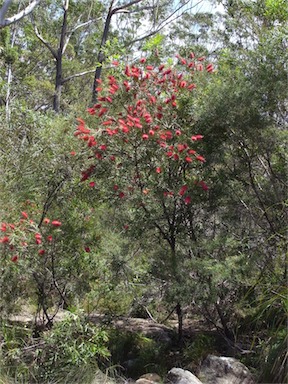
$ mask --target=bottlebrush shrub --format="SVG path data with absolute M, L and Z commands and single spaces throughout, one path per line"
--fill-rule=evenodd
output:
M 35 262 L 36 255 L 43 256 L 52 248 L 55 234 L 60 230 L 55 231 L 55 229 L 61 226 L 61 222 L 57 220 L 51 220 L 47 218 L 44 218 L 41 228 L 36 224 L 34 220 L 30 219 L 26 211 L 22 211 L 18 222 L 10 223 L 2 222 L 0 228 L 0 232 L 2 235 L 0 238 L 0 245 L 2 245 L 3 253 L 6 257 L 6 261 L 10 260 L 15 263 L 27 261 L 29 260 Z
M 185 221 L 185 212 L 189 212 L 193 203 L 193 193 L 205 193 L 209 188 L 201 178 L 201 166 L 206 160 L 198 151 L 199 143 L 203 137 L 201 133 L 193 131 L 193 117 L 185 107 L 185 100 L 191 98 L 197 85 L 196 73 L 205 71 L 209 73 L 213 72 L 212 63 L 205 66 L 203 57 L 196 59 L 192 53 L 188 61 L 178 55 L 178 64 L 171 66 L 163 64 L 156 67 L 146 64 L 146 59 L 141 59 L 138 65 L 126 65 L 123 71 L 116 66 L 114 73 L 97 82 L 98 102 L 87 111 L 93 118 L 88 126 L 83 119 L 78 119 L 78 125 L 74 135 L 85 143 L 88 149 L 88 166 L 82 172 L 81 181 L 88 183 L 91 188 L 100 190 L 105 184 L 105 198 L 113 203 L 129 202 L 134 207 L 142 209 L 146 219 L 150 218 L 166 239 L 170 242 L 167 237 L 171 223 L 176 227 Z M 163 227 L 160 221 L 164 218 Z
M 0 277 L 1 303 L 1 309 L 5 308 L 6 312 L 13 310 L 13 304 L 17 299 L 21 298 L 26 300 L 36 296 L 38 299 L 38 305 L 39 317 L 42 311 L 46 311 L 49 306 L 53 306 L 54 299 L 58 303 L 63 297 L 63 280 L 57 268 L 59 264 L 59 254 L 62 248 L 61 241 L 62 230 L 60 221 L 55 219 L 44 218 L 40 227 L 25 210 L 19 213 L 19 220 L 14 222 L 4 222 L 0 223 L 0 248 L 2 273 Z

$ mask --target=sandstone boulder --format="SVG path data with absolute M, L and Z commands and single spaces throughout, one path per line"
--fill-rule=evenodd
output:
M 190 372 L 190 371 L 179 368 L 172 368 L 168 373 L 165 383 L 168 384 L 203 384 L 197 377 Z
M 204 384 L 255 384 L 252 375 L 246 366 L 240 362 L 236 359 L 229 357 L 214 356 L 209 354 L 202 364 L 198 376 Z

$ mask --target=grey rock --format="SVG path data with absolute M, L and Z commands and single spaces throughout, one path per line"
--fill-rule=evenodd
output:
M 136 381 L 136 384 L 156 384 L 161 383 L 161 378 L 158 374 L 152 373 L 148 373 L 143 375 Z
M 184 370 L 180 368 L 172 368 L 168 373 L 165 383 L 168 384 L 203 384 L 198 378 L 189 371 L 188 370 Z
M 204 384 L 255 384 L 253 377 L 247 367 L 236 359 L 229 357 L 221 357 L 212 355 L 208 355 L 207 357 L 201 365 L 198 377 L 201 379 Z

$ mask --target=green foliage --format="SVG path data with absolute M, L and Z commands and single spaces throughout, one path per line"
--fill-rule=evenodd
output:
M 161 375 L 164 375 L 168 370 L 167 360 L 163 359 L 163 356 L 168 355 L 169 351 L 169 346 L 164 344 L 159 344 L 154 340 L 145 336 L 140 333 L 130 332 L 126 332 L 122 330 L 109 331 L 109 349 L 111 353 L 111 363 L 122 370 L 122 374 L 125 373 L 125 375 L 136 379 L 143 374 L 151 372 L 156 372 Z
M 152 51 L 161 47 L 161 45 L 165 37 L 161 34 L 157 34 L 154 36 L 149 40 L 145 43 L 142 49 L 144 50 L 142 51 Z
M 1 351 L 2 360 L 1 365 L 2 370 L 11 376 L 15 378 L 15 382 L 44 383 L 54 382 L 69 383 L 86 383 L 92 381 L 93 377 L 98 369 L 98 362 L 106 360 L 110 354 L 107 348 L 108 337 L 105 331 L 89 323 L 83 316 L 70 313 L 67 318 L 59 322 L 55 323 L 52 330 L 46 331 L 41 341 L 33 339 L 31 334 L 31 330 L 22 327 L 3 325 L 1 334 L 4 340 L 4 346 Z
M 108 340 L 107 333 L 86 322 L 84 318 L 71 314 L 67 319 L 55 324 L 52 330 L 46 333 L 44 337 L 45 346 L 36 354 L 39 367 L 37 373 L 38 377 L 47 380 L 52 378 L 56 372 L 58 379 L 60 371 L 64 379 L 71 367 L 79 367 L 86 366 L 97 361 L 97 359 L 105 359 L 109 357 L 109 352 L 106 346 Z

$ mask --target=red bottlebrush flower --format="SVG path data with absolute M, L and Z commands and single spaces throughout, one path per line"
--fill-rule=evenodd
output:
M 175 132 L 177 136 L 180 136 L 181 135 L 181 131 L 180 130 L 176 130 L 176 132 Z
M 122 198 L 120 199 L 124 198 L 125 195 L 124 192 L 120 192 L 119 194 L 119 198 Z
M 191 157 L 187 156 L 185 159 L 186 162 L 191 163 L 193 161 Z
M 47 241 L 52 242 L 53 238 L 51 235 L 48 235 L 47 237 Z
M 182 186 L 179 192 L 179 195 L 182 196 L 185 194 L 188 189 L 188 187 L 189 186 L 185 185 L 183 186 Z
M 119 62 L 117 60 L 113 60 L 115 61 L 112 61 L 112 65 L 117 66 L 119 66 Z
M 138 61 L 140 61 L 140 63 L 145 63 L 146 62 L 146 58 L 142 58 Z
M 22 213 L 21 211 L 22 216 L 24 219 L 28 219 L 28 214 L 27 213 L 23 211 Z
M 9 237 L 7 236 L 2 237 L 4 238 L 0 238 L 0 243 L 9 243 Z
M 35 242 L 38 246 L 39 245 L 42 243 L 42 240 L 39 238 L 36 238 Z
M 143 134 L 142 137 L 143 140 L 148 140 L 149 136 L 147 134 Z
M 98 114 L 98 117 L 100 117 L 104 115 L 108 110 L 107 108 L 101 108 Z
M 90 247 L 86 246 L 88 247 L 84 247 L 84 249 L 86 253 L 90 253 L 91 251 Z
M 54 227 L 58 227 L 62 225 L 62 223 L 61 222 L 57 220 L 53 220 L 51 223 Z
M 198 64 L 196 68 L 197 68 L 198 71 L 203 71 L 203 67 L 204 69 L 203 64 Z
M 50 219 L 48 218 L 44 218 L 43 222 L 46 224 L 49 224 L 50 223 Z
M 187 87 L 189 90 L 195 89 L 193 88 L 196 88 L 196 84 L 193 83 L 191 84 Z
M 174 154 L 173 157 L 175 161 L 178 161 L 179 159 L 179 155 L 178 154 Z
M 150 71 L 154 69 L 154 67 L 150 65 L 148 65 L 147 67 L 146 65 L 146 70 Z
M 190 204 L 191 202 L 191 198 L 192 197 L 189 196 L 185 197 L 184 202 L 186 205 Z
M 194 52 L 191 52 L 189 55 L 189 57 L 193 59 L 195 56 Z
M 95 115 L 96 113 L 95 109 L 93 107 L 91 108 L 87 108 L 87 112 L 91 115 Z
M 9 224 L 9 226 L 13 231 L 15 229 L 15 225 L 13 224 Z
M 0 230 L 3 232 L 6 232 L 7 228 L 7 226 L 4 222 L 3 224 L 2 222 Z
M 126 65 L 125 70 L 125 72 L 124 72 L 127 77 L 130 77 L 131 75 L 130 69 L 128 65 Z
M 110 119 L 101 123 L 103 124 L 101 125 L 108 126 L 106 125 L 110 125 L 114 122 L 112 121 L 114 120 Z
M 206 159 L 202 156 L 198 155 L 197 157 L 196 155 L 196 159 L 201 162 L 206 162 Z
M 100 160 L 102 159 L 102 154 L 98 152 L 96 152 L 95 157 Z
M 115 161 L 116 157 L 113 155 L 111 155 L 110 158 L 111 161 Z
M 208 64 L 206 67 L 206 71 L 209 72 L 213 72 L 213 68 L 214 69 L 212 64 Z
M 157 167 L 156 169 L 156 173 L 160 174 L 162 172 L 161 167 Z
M 85 121 L 84 120 L 80 118 L 76 118 L 76 120 L 80 123 L 78 124 L 85 125 Z
M 199 183 L 199 184 L 202 188 L 204 191 L 208 191 L 209 189 L 209 188 L 205 182 L 201 180 Z
M 188 154 L 193 155 L 197 152 L 195 150 L 189 149 L 188 152 Z
M 129 133 L 130 129 L 125 125 L 123 125 L 121 129 L 122 132 L 125 133 Z
M 87 142 L 88 147 L 92 147 L 97 145 L 97 142 L 96 142 L 94 137 L 92 136 L 91 135 L 88 139 L 88 144 Z
M 76 152 L 75 151 L 71 151 L 70 154 L 71 156 L 75 156 L 76 154 Z
M 40 249 L 38 252 L 39 255 L 44 255 L 45 254 L 45 250 L 44 249 Z
M 199 58 L 198 57 L 197 61 L 204 61 L 205 59 L 205 57 L 203 56 Z
M 167 70 L 163 72 L 163 74 L 164 76 L 169 74 L 173 71 L 171 70 L 173 69 L 169 68 Z
M 116 192 L 119 188 L 119 186 L 115 184 L 113 187 L 113 188 Z
M 173 156 L 173 152 L 171 151 L 169 151 L 166 153 L 167 157 L 172 157 Z
M 95 182 L 93 181 L 89 183 L 89 185 L 91 188 L 95 187 Z
M 183 152 L 186 148 L 186 145 L 184 144 L 178 144 L 177 147 L 179 153 Z
M 42 239 L 42 235 L 40 233 L 36 233 L 35 235 L 35 239 Z
M 160 72 L 164 69 L 165 65 L 163 64 L 161 64 L 158 68 L 158 69 Z
M 19 257 L 16 255 L 15 255 L 11 257 L 11 261 L 15 263 L 18 261 Z
M 185 81 L 181 81 L 179 85 L 180 88 L 185 88 L 187 84 L 187 82 Z
M 154 136 L 155 134 L 154 130 L 149 130 L 149 135 Z
M 103 151 L 107 150 L 107 146 L 103 144 L 104 145 L 100 145 L 99 148 L 99 149 Z
M 199 135 L 193 135 L 191 138 L 192 141 L 195 141 L 200 140 L 205 136 L 201 135 L 197 134 Z

